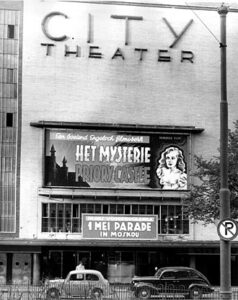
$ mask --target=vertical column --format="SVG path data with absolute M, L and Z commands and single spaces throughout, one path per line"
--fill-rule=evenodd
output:
M 39 284 L 40 280 L 40 257 L 39 253 L 33 253 L 33 284 Z

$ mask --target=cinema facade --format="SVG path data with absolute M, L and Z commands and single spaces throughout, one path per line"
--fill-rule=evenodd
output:
M 171 6 L 162 1 L 88 1 L 53 1 L 27 0 L 23 2 L 15 1 L 1 1 L 1 54 L 1 113 L 3 117 L 1 132 L 2 193 L 0 219 L 0 282 L 28 282 L 35 283 L 44 278 L 63 277 L 82 260 L 86 268 L 98 269 L 112 282 L 130 282 L 131 276 L 152 274 L 155 267 L 174 265 L 191 266 L 205 273 L 213 284 L 219 284 L 219 238 L 215 225 L 204 226 L 189 219 L 183 199 L 189 199 L 191 186 L 196 181 L 192 175 L 195 168 L 193 155 L 201 155 L 207 159 L 218 154 L 219 141 L 220 61 L 219 37 L 219 16 L 216 10 L 210 7 L 195 6 L 191 9 L 178 1 Z M 229 125 L 231 129 L 236 118 L 238 106 L 236 77 L 238 65 L 236 57 L 238 25 L 236 11 L 232 10 L 228 15 L 228 79 Z M 232 244 L 232 285 L 238 284 L 238 244 L 236 239 Z M 205 21 L 209 31 L 195 15 L 194 11 Z

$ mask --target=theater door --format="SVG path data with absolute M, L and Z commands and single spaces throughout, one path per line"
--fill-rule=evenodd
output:
M 85 265 L 85 269 L 90 267 L 91 257 L 91 252 L 89 251 L 76 251 L 70 250 L 66 251 L 64 250 L 54 251 L 56 250 L 52 250 L 50 251 L 49 252 L 49 260 L 48 264 L 49 264 L 48 276 L 46 275 L 47 277 L 54 278 L 58 277 L 59 278 L 65 278 L 67 275 L 69 271 L 74 270 L 79 262 L 79 261 L 83 261 Z
M 109 281 L 110 282 L 129 283 L 134 275 L 135 273 L 135 253 L 132 251 L 111 251 L 108 256 L 108 264 L 107 277 Z

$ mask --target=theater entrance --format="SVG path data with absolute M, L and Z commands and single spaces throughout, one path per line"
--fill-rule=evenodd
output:
M 131 251 L 110 251 L 108 257 L 108 268 L 107 275 L 109 282 L 112 282 L 127 283 L 131 282 L 131 278 L 135 275 L 135 252 Z
M 44 270 L 46 274 L 44 274 L 45 276 L 43 277 L 56 278 L 65 278 L 69 272 L 70 271 L 75 269 L 79 262 L 79 261 L 83 261 L 85 268 L 90 268 L 91 260 L 91 252 L 89 251 L 80 251 L 66 250 L 68 251 L 62 250 L 50 250 L 48 259 L 46 258 Z M 47 266 L 48 263 L 48 268 Z

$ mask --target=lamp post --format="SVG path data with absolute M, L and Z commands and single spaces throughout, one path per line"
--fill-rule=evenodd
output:
M 220 16 L 220 48 L 221 70 L 220 68 L 221 76 L 221 91 L 220 114 L 220 185 L 220 207 L 221 205 L 220 214 L 220 219 L 222 220 L 230 217 L 230 192 L 228 186 L 228 114 L 227 91 L 227 83 L 226 60 L 226 16 L 228 12 L 228 7 L 223 5 L 217 10 Z M 231 286 L 231 248 L 230 241 L 225 240 L 221 239 L 220 242 L 220 299 L 232 299 Z

